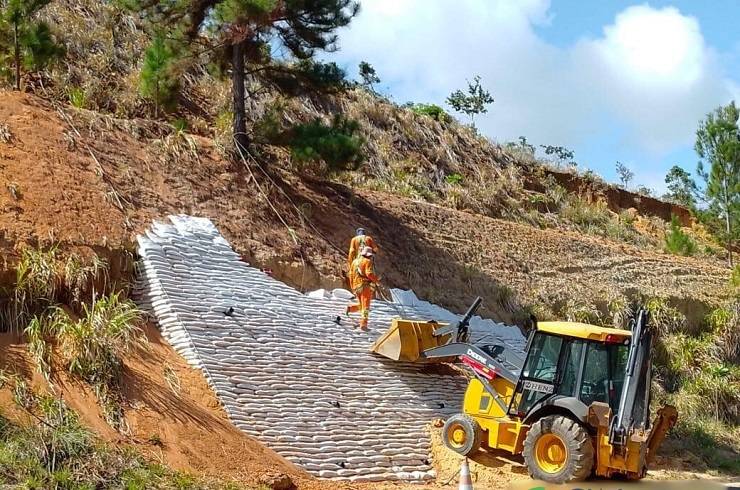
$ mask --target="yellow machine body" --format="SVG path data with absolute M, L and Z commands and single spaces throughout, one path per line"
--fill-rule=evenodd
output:
M 495 398 L 488 393 L 479 379 L 471 379 L 465 393 L 463 409 L 464 413 L 473 417 L 482 429 L 484 434 L 483 441 L 488 447 L 505 450 L 513 454 L 521 453 L 527 426 L 522 424 L 519 420 L 510 418 L 506 413 L 506 408 L 502 408 Z M 499 400 L 504 407 L 508 407 L 514 392 L 514 385 L 503 378 L 497 377 L 489 383 L 498 394 Z
M 601 342 L 605 342 L 609 336 L 627 339 L 631 338 L 632 334 L 630 331 L 626 330 L 597 326 L 578 322 L 554 321 L 547 322 L 538 322 L 537 326 L 537 330 L 543 332 L 565 337 L 577 338 Z
M 588 405 L 588 418 L 579 420 L 575 414 L 567 413 L 567 404 L 529 419 L 527 413 L 518 411 L 523 401 L 524 389 L 545 393 L 542 383 L 525 378 L 526 360 L 520 374 L 503 373 L 487 364 L 482 351 L 466 340 L 451 342 L 452 334 L 434 335 L 444 325 L 434 322 L 394 319 L 388 331 L 375 341 L 371 348 L 372 352 L 397 361 L 412 362 L 451 362 L 458 357 L 476 373 L 476 377 L 471 378 L 465 392 L 462 413 L 448 418 L 443 429 L 443 440 L 448 447 L 463 455 L 472 454 L 479 445 L 517 455 L 523 454 L 547 473 L 558 474 L 558 468 L 569 469 L 565 466 L 568 455 L 563 439 L 552 431 L 545 433 L 538 421 L 549 415 L 562 417 L 575 421 L 590 437 L 593 450 L 593 464 L 590 473 L 607 479 L 616 476 L 629 479 L 638 479 L 643 477 L 647 467 L 670 428 L 676 423 L 677 415 L 675 408 L 668 406 L 661 408 L 650 430 L 634 429 L 616 446 L 610 442 L 612 411 L 609 404 L 595 400 Z M 539 332 L 549 337 L 560 337 L 570 342 L 583 341 L 582 354 L 587 355 L 586 345 L 596 344 L 632 346 L 632 332 L 575 322 L 539 322 L 528 344 L 529 350 Z M 447 346 L 457 346 L 456 356 L 447 357 Z M 468 312 L 462 322 L 466 326 L 479 301 Z M 530 431 L 535 440 L 527 441 Z M 590 475 L 578 473 L 577 477 L 582 478 Z M 558 355 L 562 357 L 566 349 L 562 349 Z M 562 359 L 558 359 L 556 365 L 562 365 Z
M 421 355 L 423 351 L 443 345 L 449 340 L 450 335 L 434 336 L 434 330 L 446 325 L 441 323 L 410 320 L 395 318 L 389 330 L 376 340 L 369 350 L 373 352 L 393 360 L 409 362 L 451 362 L 453 358 L 424 359 Z
M 597 432 L 592 438 L 595 455 L 594 475 L 609 478 L 619 475 L 629 479 L 638 479 L 644 476 L 642 471 L 653 459 L 668 430 L 673 426 L 677 417 L 676 409 L 668 405 L 660 409 L 650 431 L 637 431 L 630 435 L 625 450 L 619 453 L 609 441 L 609 421 L 613 413 L 606 403 L 594 402 L 589 408 L 588 424 Z M 473 418 L 482 430 L 482 441 L 488 448 L 502 450 L 518 456 L 522 453 L 524 441 L 530 426 L 521 422 L 519 418 L 509 416 L 478 379 L 471 379 L 466 390 L 463 407 L 463 412 Z M 499 396 L 503 406 L 508 407 L 516 386 L 502 378 L 496 378 L 489 383 Z
M 589 407 L 588 424 L 597 430 L 594 437 L 595 459 L 594 473 L 598 476 L 608 478 L 618 475 L 631 479 L 639 479 L 644 476 L 643 470 L 654 458 L 658 448 L 669 430 L 675 423 L 677 419 L 677 413 L 675 408 L 671 406 L 665 406 L 659 409 L 650 431 L 638 430 L 629 435 L 626 446 L 623 451 L 616 451 L 614 447 L 609 441 L 609 422 L 613 413 L 607 404 L 596 402 Z

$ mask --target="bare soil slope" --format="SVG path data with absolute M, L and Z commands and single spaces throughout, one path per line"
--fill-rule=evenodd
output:
M 124 370 L 125 421 L 129 428 L 126 434 L 115 432 L 105 421 L 93 393 L 85 384 L 72 380 L 62 371 L 58 371 L 51 377 L 55 392 L 60 394 L 68 405 L 80 414 L 85 424 L 111 443 L 133 445 L 155 461 L 160 461 L 175 469 L 202 475 L 256 485 L 280 474 L 287 475 L 302 489 L 326 488 L 323 484 L 237 429 L 232 425 L 199 371 L 190 368 L 159 335 L 155 328 L 147 327 L 145 332 L 149 342 L 126 359 Z M 10 334 L 0 336 L 0 369 L 20 374 L 32 381 L 32 386 L 39 391 L 49 391 L 49 385 L 36 373 L 25 343 Z M 4 412 L 21 419 L 23 414 L 14 409 L 10 389 L 6 387 L 0 391 L 0 402 Z
M 258 265 L 272 268 L 277 276 L 302 289 L 341 284 L 344 246 L 356 226 L 365 226 L 380 242 L 379 266 L 388 286 L 412 288 L 423 297 L 460 310 L 478 293 L 486 299 L 486 313 L 510 321 L 510 287 L 526 300 L 556 302 L 575 293 L 596 303 L 605 302 L 612 293 L 638 291 L 671 298 L 693 319 L 700 319 L 709 304 L 719 302 L 726 290 L 728 271 L 717 261 L 667 255 L 572 232 L 547 230 L 369 191 L 356 191 L 345 186 L 288 173 L 274 167 L 267 174 L 253 164 L 250 169 L 222 160 L 213 140 L 173 133 L 171 129 L 142 121 L 123 121 L 69 108 L 58 111 L 34 97 L 0 93 L 0 122 L 7 124 L 14 137 L 0 146 L 5 192 L 0 192 L 0 223 L 10 248 L 16 242 L 39 240 L 111 248 L 131 248 L 136 233 L 144 230 L 153 220 L 171 213 L 186 213 L 210 217 L 245 258 Z

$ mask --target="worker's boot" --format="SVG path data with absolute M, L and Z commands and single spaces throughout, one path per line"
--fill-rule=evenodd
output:
M 360 322 L 359 327 L 361 330 L 366 331 L 368 330 L 368 321 L 365 319 Z

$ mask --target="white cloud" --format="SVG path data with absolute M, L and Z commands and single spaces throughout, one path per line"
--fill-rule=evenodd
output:
M 464 86 L 465 79 L 479 73 L 496 100 L 489 113 L 479 119 L 479 128 L 501 142 L 525 135 L 537 143 L 561 144 L 572 147 L 589 138 L 620 130 L 620 144 L 661 155 L 678 146 L 691 144 L 697 121 L 715 106 L 728 101 L 738 90 L 738 84 L 724 77 L 717 56 L 705 42 L 698 21 L 671 7 L 658 9 L 645 5 L 629 7 L 618 14 L 597 39 L 582 39 L 564 49 L 545 42 L 534 29 L 539 25 L 544 30 L 553 19 L 548 0 L 365 0 L 361 14 L 340 36 L 340 50 L 332 59 L 354 66 L 362 59 L 371 62 L 398 102 L 409 100 L 442 103 L 449 92 Z

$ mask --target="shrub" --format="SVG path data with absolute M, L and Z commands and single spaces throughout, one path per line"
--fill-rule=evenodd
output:
M 452 118 L 440 106 L 433 104 L 428 104 L 418 103 L 413 105 L 409 108 L 416 114 L 430 117 L 435 120 L 444 123 L 451 121 Z
M 696 252 L 697 247 L 695 242 L 685 233 L 681 229 L 680 223 L 678 219 L 674 214 L 672 216 L 669 230 L 665 237 L 665 250 L 675 255 L 690 256 Z
M 677 309 L 669 305 L 668 300 L 664 298 L 650 298 L 645 301 L 644 304 L 650 315 L 650 322 L 661 332 L 673 332 L 681 330 L 686 324 L 686 317 Z
M 71 105 L 76 108 L 81 109 L 85 108 L 87 104 L 87 96 L 85 92 L 82 88 L 76 87 L 72 87 L 68 89 L 68 98 Z
M 82 317 L 74 322 L 60 309 L 56 310 L 48 330 L 55 332 L 60 340 L 69 372 L 78 376 L 88 382 L 94 389 L 109 423 L 116 428 L 120 422 L 120 408 L 117 402 L 118 383 L 122 366 L 122 355 L 133 347 L 133 345 L 142 340 L 142 333 L 138 325 L 142 314 L 131 300 L 122 300 L 118 292 L 95 301 L 90 308 L 84 303 Z
M 599 199 L 592 203 L 588 196 L 571 196 L 565 200 L 560 212 L 561 217 L 571 222 L 579 227 L 583 231 L 590 231 L 591 228 L 604 229 L 605 225 L 612 219 L 605 200 Z
M 446 182 L 451 185 L 458 185 L 462 182 L 463 178 L 462 175 L 461 175 L 457 173 L 453 173 L 446 176 L 445 177 L 445 182 Z
M 740 293 L 740 264 L 735 266 L 732 272 L 730 280 L 730 285 L 734 288 L 738 290 L 737 292 Z
M 98 397 L 107 420 L 111 425 L 117 428 L 121 419 L 120 407 L 118 403 L 118 384 L 122 363 L 122 355 L 143 338 L 139 327 L 140 313 L 132 301 L 121 299 L 119 292 L 95 300 L 90 307 L 83 303 L 81 317 L 75 321 L 60 307 L 51 307 L 31 320 L 25 330 L 31 355 L 35 361 L 40 372 L 48 379 L 51 371 L 50 347 L 53 340 L 60 342 L 66 369 L 72 374 L 78 376 L 90 384 Z
M 733 304 L 713 310 L 707 317 L 707 323 L 711 330 L 716 336 L 722 359 L 726 362 L 740 363 L 740 301 L 736 300 Z
M 362 150 L 365 141 L 358 135 L 359 125 L 357 121 L 347 119 L 341 116 L 335 116 L 330 126 L 325 124 L 320 119 L 316 119 L 310 123 L 299 125 L 293 128 L 289 144 L 291 148 L 293 158 L 300 163 L 305 162 L 323 160 L 331 171 L 350 170 L 357 169 L 364 158 Z
M 188 122 L 185 118 L 177 118 L 173 120 L 172 120 L 171 124 L 175 131 L 179 133 L 181 133 L 187 131 L 188 127 L 189 127 Z
M 39 395 L 31 391 L 19 376 L 0 373 L 0 381 L 13 384 L 13 392 L 25 391 L 27 399 L 17 406 L 32 416 L 31 423 L 20 426 L 0 416 L 0 481 L 11 488 L 58 489 L 85 489 L 102 488 L 182 490 L 188 488 L 214 489 L 239 488 L 231 484 L 199 481 L 189 475 L 172 471 L 160 465 L 147 463 L 143 457 L 129 448 L 108 446 L 98 441 L 90 431 L 82 425 L 77 414 L 60 399 L 49 395 Z

